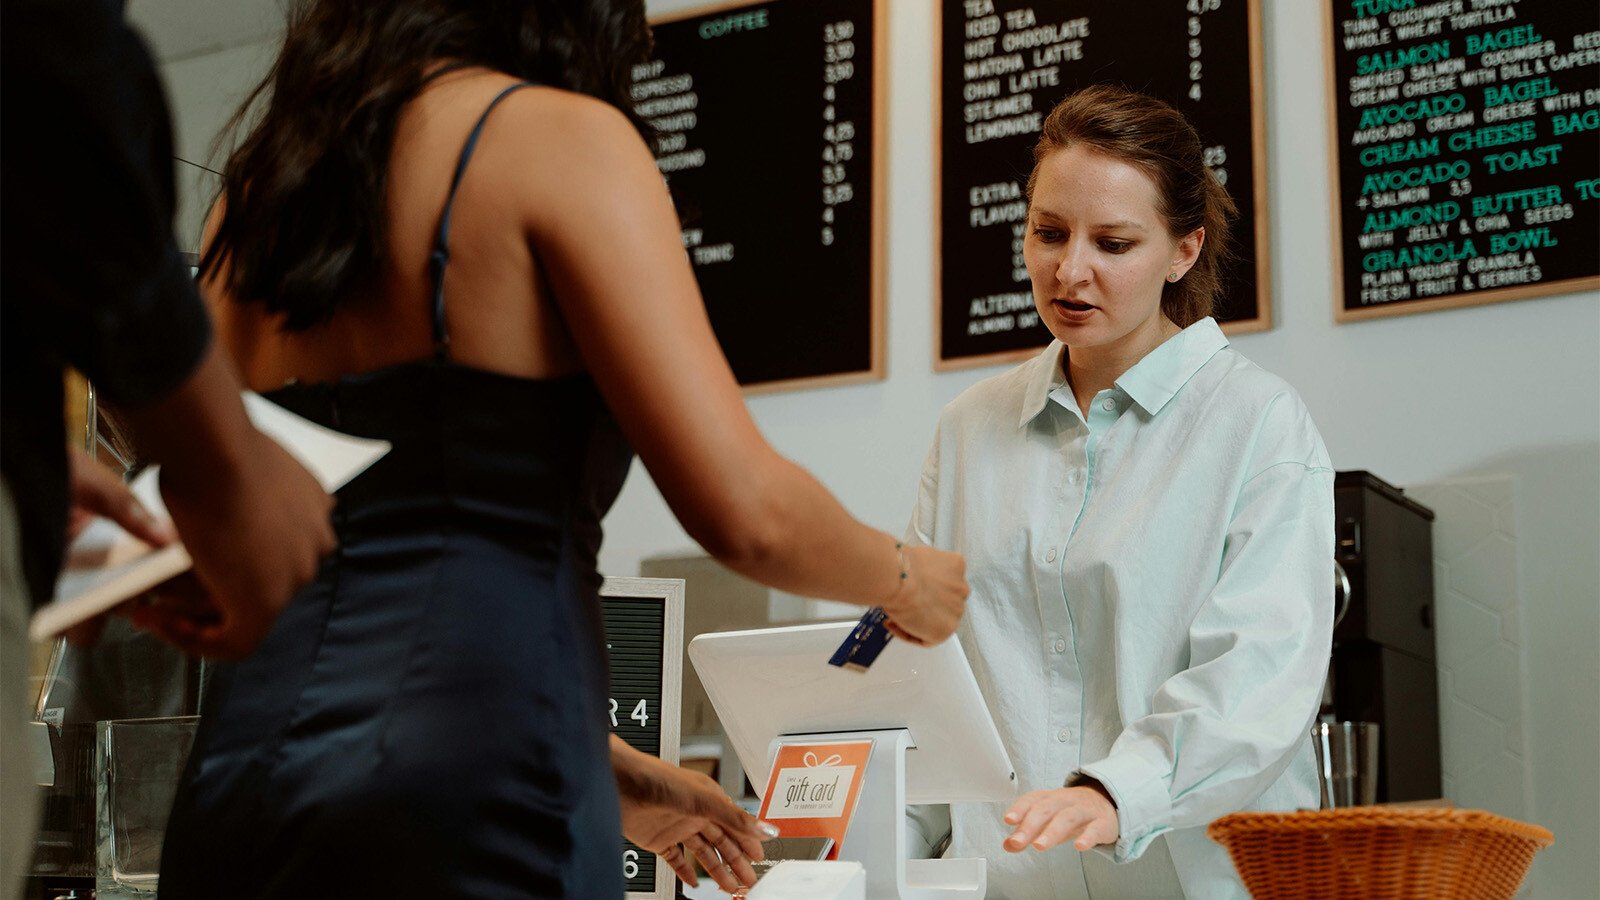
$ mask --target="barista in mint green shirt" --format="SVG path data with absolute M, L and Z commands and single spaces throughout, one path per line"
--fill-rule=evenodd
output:
M 910 539 L 966 555 L 972 592 L 959 635 L 1017 771 L 1023 795 L 1013 803 L 952 805 L 953 855 L 988 857 L 989 898 L 1246 898 L 1224 849 L 1205 838 L 1204 825 L 1235 810 L 1315 807 L 1317 792 L 1309 735 L 1326 675 L 1332 624 L 1333 472 L 1318 432 L 1293 388 L 1238 355 L 1210 316 L 1233 201 L 1202 163 L 1200 139 L 1180 114 L 1159 100 L 1099 86 L 1068 97 L 1048 117 L 1035 157 L 1024 251 L 1039 313 L 1056 340 L 1036 358 L 970 388 L 945 409 L 920 485 Z

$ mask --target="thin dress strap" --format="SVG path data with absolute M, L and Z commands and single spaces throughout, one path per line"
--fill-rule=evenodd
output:
M 430 258 L 430 267 L 433 283 L 433 330 L 435 358 L 440 360 L 448 358 L 450 339 L 445 322 L 444 276 L 449 260 L 448 243 L 453 204 L 465 171 L 490 113 L 507 96 L 518 89 L 533 86 L 531 82 L 520 82 L 504 89 L 491 100 L 471 131 L 460 154 L 437 231 L 433 251 Z

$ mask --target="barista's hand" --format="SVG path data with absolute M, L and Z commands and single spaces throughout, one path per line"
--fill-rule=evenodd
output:
M 639 846 L 657 854 L 691 887 L 698 882 L 689 854 L 693 854 L 724 891 L 731 892 L 754 885 L 756 878 L 750 862 L 764 858 L 760 841 L 778 836 L 776 827 L 760 821 L 734 804 L 715 782 L 701 774 L 681 768 L 633 749 L 614 734 L 611 738 L 611 760 L 620 795 L 624 836 Z
M 1069 840 L 1078 851 L 1086 851 L 1098 845 L 1117 842 L 1119 834 L 1119 822 L 1116 809 L 1109 797 L 1097 784 L 1031 792 L 1020 797 L 1005 814 L 1004 822 L 1017 828 L 1003 843 L 1005 850 L 1015 853 L 1030 847 L 1043 851 Z
M 154 547 L 164 547 L 177 538 L 171 524 L 157 519 L 141 505 L 124 483 L 107 468 L 96 462 L 80 449 L 70 448 L 69 453 L 69 483 L 71 506 L 68 530 L 68 541 L 75 539 L 89 523 L 99 516 L 110 519 L 135 537 Z M 91 644 L 97 639 L 106 619 L 102 615 L 78 624 L 67 631 L 68 640 L 79 645 Z
M 969 588 L 964 576 L 965 562 L 961 555 L 925 546 L 909 546 L 904 549 L 908 575 L 894 596 L 883 605 L 888 617 L 887 626 L 896 636 L 920 645 L 932 645 L 942 642 L 954 632 L 962 616 Z

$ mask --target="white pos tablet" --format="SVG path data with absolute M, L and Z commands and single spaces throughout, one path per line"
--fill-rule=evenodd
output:
M 705 634 L 692 639 L 687 651 L 734 749 L 757 789 L 764 792 L 779 742 L 812 736 L 839 739 L 868 736 L 876 740 L 860 804 L 841 848 L 840 859 L 855 859 L 867 866 L 867 898 L 929 899 L 984 896 L 984 860 L 905 860 L 904 805 L 910 804 L 1009 800 L 1017 791 L 1014 771 L 957 637 L 929 649 L 894 640 L 864 673 L 830 666 L 828 660 L 855 626 L 854 621 Z

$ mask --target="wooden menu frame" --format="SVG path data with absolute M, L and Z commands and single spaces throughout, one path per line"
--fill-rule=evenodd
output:
M 1339 324 L 1382 318 L 1474 306 L 1590 290 L 1600 290 L 1600 275 L 1573 278 L 1443 296 L 1432 299 L 1384 303 L 1360 309 L 1348 309 L 1345 304 L 1343 217 L 1340 171 L 1340 150 L 1335 35 L 1333 31 L 1334 14 L 1332 0 L 1322 0 L 1321 9 L 1329 158 L 1329 184 L 1333 251 L 1334 303 L 1334 321 Z
M 746 396 L 868 383 L 885 380 L 887 376 L 887 191 L 888 65 L 889 0 L 861 0 L 872 5 L 873 36 L 872 113 L 872 195 L 870 199 L 870 305 L 869 368 L 859 371 L 782 379 L 740 387 Z M 723 0 L 670 11 L 649 19 L 652 26 L 777 2 L 804 3 L 808 0 Z

